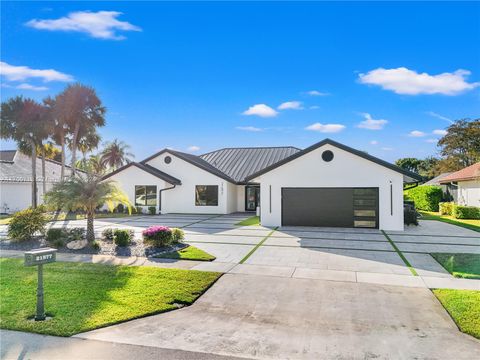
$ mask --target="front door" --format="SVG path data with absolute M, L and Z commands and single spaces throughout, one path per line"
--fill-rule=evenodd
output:
M 257 186 L 248 185 L 245 189 L 245 210 L 248 211 L 255 211 L 258 206 L 259 206 L 260 202 L 260 188 L 261 187 Z

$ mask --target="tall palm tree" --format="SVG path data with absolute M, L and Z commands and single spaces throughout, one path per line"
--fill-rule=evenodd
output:
M 46 192 L 46 159 L 54 159 L 56 155 L 60 152 L 51 142 L 43 142 L 43 143 L 37 146 L 37 153 L 41 154 L 42 166 L 42 174 L 43 194 L 47 193 Z M 48 129 L 46 129 L 49 134 L 53 134 L 52 133 L 53 130 L 46 125 Z M 47 121 L 49 121 L 48 119 L 47 117 Z
M 76 156 L 80 138 L 82 133 L 85 134 L 93 132 L 96 127 L 105 126 L 105 115 L 106 109 L 101 102 L 93 88 L 78 83 L 69 86 L 55 98 L 55 104 L 56 112 L 62 119 L 62 121 L 66 126 L 71 137 L 71 149 L 72 153 L 71 162 L 72 175 L 75 175 L 75 170 Z
M 25 98 L 20 96 L 9 99 L 1 104 L 0 127 L 0 132 L 1 138 L 15 140 L 20 150 L 27 151 L 31 157 L 32 165 L 32 207 L 37 207 L 37 175 L 36 171 L 37 147 L 48 137 L 48 133 L 44 123 L 46 110 L 44 106 L 31 99 Z
M 45 196 L 45 203 L 50 207 L 54 209 L 61 209 L 69 211 L 84 210 L 87 217 L 87 240 L 91 242 L 95 240 L 94 227 L 95 209 L 100 206 L 106 205 L 111 212 L 119 203 L 125 205 L 131 213 L 131 205 L 126 194 L 122 191 L 111 181 L 107 180 L 103 181 L 99 175 L 90 172 L 82 175 L 72 177 L 65 181 L 56 184 Z
M 92 172 L 98 175 L 103 175 L 105 172 L 105 167 L 101 161 L 101 157 L 98 155 L 92 155 L 88 158 L 84 157 L 83 159 L 77 161 L 76 165 L 77 169 L 79 169 L 85 172 Z
M 106 144 L 104 149 L 101 155 L 102 159 L 102 163 L 107 166 L 114 170 L 122 166 L 131 162 L 134 155 L 128 151 L 131 147 L 124 142 L 117 139 L 115 139 L 111 142 Z
M 57 103 L 58 96 L 54 98 L 48 97 L 43 101 L 47 109 L 47 115 L 52 123 L 54 124 L 53 130 L 51 135 L 56 144 L 61 147 L 61 180 L 65 179 L 66 151 L 66 142 L 68 130 L 67 125 L 67 120 L 68 114 L 66 110 L 60 109 L 61 102 Z

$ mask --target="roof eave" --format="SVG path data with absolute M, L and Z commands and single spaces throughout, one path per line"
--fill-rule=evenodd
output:
M 423 177 L 417 174 L 401 168 L 395 165 L 355 149 L 349 147 L 345 145 L 332 140 L 328 138 L 323 140 L 280 161 L 258 172 L 246 177 L 245 181 L 249 181 L 258 177 L 277 168 L 318 148 L 324 145 L 328 144 L 334 146 L 370 161 L 387 168 L 400 173 L 409 177 L 416 181 L 414 182 L 423 182 Z

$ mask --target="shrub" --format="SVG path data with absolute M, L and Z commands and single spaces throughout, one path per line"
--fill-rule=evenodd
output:
M 122 204 L 118 204 L 114 211 L 115 212 L 119 213 L 123 213 L 125 209 L 124 205 Z
M 11 239 L 19 241 L 25 241 L 30 239 L 38 232 L 44 235 L 47 222 L 48 224 L 48 219 L 46 215 L 45 208 L 42 206 L 35 208 L 29 208 L 18 212 L 13 215 L 9 223 L 8 230 L 8 235 Z
M 67 234 L 65 230 L 61 228 L 51 228 L 47 230 L 46 235 L 46 239 L 49 243 L 53 243 L 58 240 L 61 239 L 63 239 L 67 237 Z
M 136 209 L 136 213 L 141 214 L 143 213 L 143 208 L 139 206 L 137 206 Z
M 155 215 L 156 213 L 156 208 L 152 206 L 153 207 L 148 207 L 149 214 L 151 215 Z
M 469 206 L 463 206 L 455 205 L 454 208 L 453 212 L 453 216 L 458 219 L 480 219 L 480 209 L 479 207 Z
M 81 240 L 85 239 L 85 229 L 80 227 L 78 227 L 69 229 L 66 230 L 67 234 L 68 241 L 72 241 Z
M 53 245 L 53 247 L 58 249 L 59 248 L 63 247 L 64 245 L 64 243 L 63 239 L 59 238 L 57 239 L 56 239 L 51 242 L 50 243 L 52 247 Z
M 183 230 L 178 228 L 173 228 L 172 230 L 171 228 L 172 234 L 172 242 L 174 243 L 178 243 L 184 240 L 185 235 Z
M 97 251 L 100 250 L 101 247 L 99 242 L 97 241 L 93 241 L 92 244 L 91 243 L 93 249 Z
M 166 246 L 172 243 L 172 231 L 169 227 L 165 226 L 151 226 L 142 232 L 143 237 L 145 242 L 152 245 L 157 247 L 161 247 Z
M 114 241 L 117 246 L 121 246 L 122 247 L 127 246 L 131 243 L 130 242 L 133 237 L 133 232 L 132 230 L 122 229 L 115 229 L 114 232 Z
M 409 225 L 418 225 L 417 213 L 416 211 L 413 207 L 409 206 L 405 206 L 404 209 L 404 224 Z
M 415 207 L 420 210 L 437 212 L 439 209 L 439 204 L 442 199 L 443 193 L 441 187 L 435 186 L 419 186 L 414 188 L 403 191 L 406 198 L 415 202 Z
M 453 202 L 443 202 L 439 203 L 439 211 L 441 215 L 453 215 L 454 206 L 455 206 Z
M 114 237 L 114 232 L 112 228 L 107 228 L 102 231 L 102 236 L 105 240 L 112 241 L 113 241 Z

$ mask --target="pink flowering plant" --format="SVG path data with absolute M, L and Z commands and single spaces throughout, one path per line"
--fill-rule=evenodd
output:
M 173 229 L 166 226 L 151 226 L 142 232 L 143 238 L 146 243 L 152 245 L 156 247 L 162 247 L 177 243 L 184 239 L 184 234 L 181 229 L 173 228 Z

